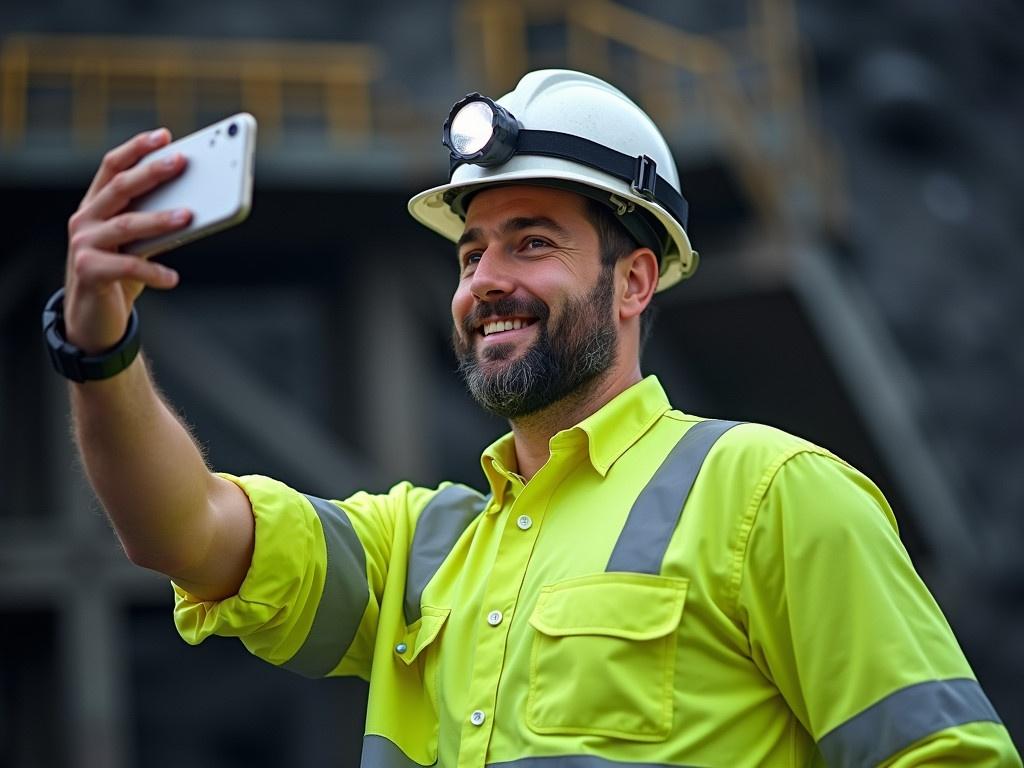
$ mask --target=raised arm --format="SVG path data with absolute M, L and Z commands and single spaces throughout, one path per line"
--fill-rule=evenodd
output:
M 254 522 L 249 500 L 235 484 L 211 474 L 187 429 L 157 393 L 140 355 L 125 370 L 108 379 L 70 384 L 75 435 L 91 483 L 110 518 L 129 558 L 136 564 L 164 573 L 199 599 L 219 599 L 236 593 L 248 569 L 252 557 Z M 182 228 L 190 219 L 189 211 L 128 212 L 130 201 L 179 174 L 187 162 L 179 154 L 163 161 L 145 162 L 144 155 L 168 143 L 171 135 L 164 129 L 137 136 L 107 154 L 77 211 L 70 218 L 64 309 L 64 332 L 68 341 L 90 355 L 114 348 L 124 335 L 133 304 L 144 288 L 171 289 L 177 285 L 178 273 L 164 265 L 118 252 L 127 243 Z

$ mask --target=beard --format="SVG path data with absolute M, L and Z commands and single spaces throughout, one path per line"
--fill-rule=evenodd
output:
M 453 331 L 453 347 L 459 363 L 459 370 L 472 396 L 487 411 L 510 420 L 532 415 L 570 396 L 582 396 L 615 362 L 617 337 L 612 315 L 614 288 L 614 271 L 604 267 L 594 288 L 585 296 L 569 299 L 553 327 L 549 325 L 549 308 L 538 299 L 527 300 L 507 298 L 488 304 L 480 304 L 463 322 L 462 332 Z M 483 352 L 484 361 L 480 359 L 473 343 L 479 323 L 488 317 L 514 315 L 536 317 L 537 339 L 518 359 L 509 359 L 516 347 L 510 343 L 493 345 Z

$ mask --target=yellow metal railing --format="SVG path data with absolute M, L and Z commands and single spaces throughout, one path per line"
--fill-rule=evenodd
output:
M 712 137 L 764 223 L 775 224 L 793 210 L 796 189 L 815 214 L 837 222 L 843 213 L 835 161 L 814 129 L 799 47 L 792 0 L 746 0 L 743 26 L 701 35 L 670 25 L 609 0 L 463 0 L 456 13 L 455 50 L 466 79 L 497 94 L 511 87 L 526 70 L 542 66 L 569 66 L 622 82 L 674 142 L 694 133 Z M 423 150 L 409 128 L 422 126 L 399 77 L 379 88 L 384 56 L 369 44 L 152 38 L 18 35 L 0 40 L 0 148 L 14 152 L 26 146 L 35 129 L 61 131 L 79 148 L 100 148 L 119 138 L 109 132 L 116 116 L 133 108 L 179 135 L 199 127 L 200 122 L 238 108 L 253 112 L 260 122 L 261 146 L 273 151 L 303 119 L 322 130 L 327 147 L 364 147 L 379 138 Z M 545 25 L 556 26 L 565 33 L 560 50 L 539 51 L 532 34 Z M 33 99 L 43 93 L 60 101 L 63 112 L 48 117 Z M 611 71 L 628 58 L 628 71 Z
M 204 101 L 221 112 L 226 107 L 250 111 L 259 119 L 262 143 L 272 144 L 282 136 L 286 117 L 301 113 L 323 124 L 327 140 L 336 144 L 368 142 L 373 128 L 371 86 L 383 64 L 379 53 L 370 45 L 357 44 L 118 37 L 41 36 L 9 36 L 0 43 L 0 141 L 7 150 L 22 146 L 34 121 L 30 106 L 33 90 L 49 89 L 69 100 L 73 140 L 82 147 L 108 143 L 107 130 L 113 110 L 130 106 L 151 111 L 159 123 L 182 133 L 197 127 Z
M 809 120 L 809 109 L 792 0 L 748 0 L 743 27 L 710 35 L 692 33 L 607 0 L 464 0 L 456 19 L 456 39 L 460 41 L 464 76 L 498 94 L 512 87 L 524 71 L 541 66 L 567 66 L 623 82 L 670 138 L 680 138 L 702 123 L 715 134 L 729 164 L 765 223 L 780 222 L 796 185 L 820 215 L 836 221 L 842 214 L 835 162 Z M 546 25 L 564 25 L 565 40 L 563 56 L 540 51 L 531 44 L 531 31 Z M 628 72 L 612 71 L 625 50 L 632 62 Z

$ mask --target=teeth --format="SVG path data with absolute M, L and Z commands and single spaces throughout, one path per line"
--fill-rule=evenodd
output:
M 520 319 L 502 320 L 485 323 L 483 327 L 483 332 L 484 336 L 494 333 L 512 330 L 518 330 L 528 324 Z

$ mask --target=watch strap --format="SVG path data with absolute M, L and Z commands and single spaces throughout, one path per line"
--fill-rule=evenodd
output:
M 63 311 L 64 290 L 62 287 L 52 295 L 45 306 L 42 317 L 42 327 L 50 359 L 56 371 L 67 378 L 80 383 L 86 381 L 107 379 L 119 373 L 129 366 L 137 355 L 140 347 L 139 321 L 136 309 L 132 308 L 125 334 L 115 346 L 99 354 L 88 354 L 66 340 Z

